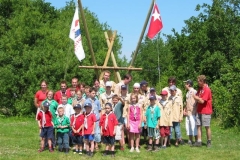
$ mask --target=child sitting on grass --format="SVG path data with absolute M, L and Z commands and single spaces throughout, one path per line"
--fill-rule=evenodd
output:
M 84 130 L 84 116 L 81 112 L 81 106 L 80 104 L 76 104 L 74 107 L 75 113 L 76 114 L 71 117 L 71 123 L 73 139 L 73 143 L 76 144 L 74 154 L 78 153 L 80 156 L 82 153 L 83 140 Z
M 66 154 L 67 153 L 69 152 L 69 135 L 70 121 L 68 117 L 64 115 L 64 108 L 62 107 L 60 107 L 56 110 L 58 111 L 58 115 L 54 123 L 54 125 L 57 130 L 57 137 L 58 149 L 61 153 L 64 149 Z
M 40 152 L 44 151 L 45 139 L 46 137 L 48 140 L 49 152 L 53 152 L 52 143 L 51 138 L 52 140 L 53 134 L 53 130 L 52 115 L 50 111 L 49 110 L 50 103 L 46 101 L 42 104 L 43 108 L 42 109 L 37 115 L 38 125 L 41 130 L 40 136 L 41 138 L 41 148 L 37 151 Z
M 117 118 L 113 111 L 112 110 L 112 104 L 110 103 L 106 103 L 105 106 L 105 113 L 101 116 L 100 121 L 101 130 L 101 134 L 103 137 L 103 142 L 106 144 L 105 153 L 103 153 L 103 156 L 107 156 L 110 153 L 112 157 L 115 157 L 114 149 L 115 137 L 116 127 L 118 124 Z

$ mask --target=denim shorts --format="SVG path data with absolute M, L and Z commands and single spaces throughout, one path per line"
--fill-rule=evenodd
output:
M 53 126 L 50 127 L 45 127 L 41 129 L 40 137 L 50 139 L 54 138 L 53 137 L 53 129 L 54 131 Z
M 90 134 L 86 135 L 84 135 L 84 140 L 91 141 L 95 140 L 94 139 L 94 135 Z

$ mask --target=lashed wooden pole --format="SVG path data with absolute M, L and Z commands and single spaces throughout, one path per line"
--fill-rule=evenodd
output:
M 145 22 L 140 36 L 137 46 L 134 53 L 129 67 L 131 67 L 129 68 L 133 67 L 136 57 L 142 41 L 144 35 L 148 22 L 149 21 L 152 10 L 155 0 L 152 0 L 152 2 L 149 9 Z M 131 71 L 132 70 L 127 71 L 130 73 Z
M 86 36 L 88 43 L 89 49 L 90 51 L 93 64 L 93 65 L 97 67 L 96 58 L 95 60 L 94 52 L 93 50 L 91 41 L 87 25 L 84 13 L 83 7 L 81 1 L 82 0 L 78 0 L 78 5 L 79 7 L 82 20 L 86 34 Z M 98 69 L 96 68 L 94 68 L 96 76 L 98 77 L 99 76 Z

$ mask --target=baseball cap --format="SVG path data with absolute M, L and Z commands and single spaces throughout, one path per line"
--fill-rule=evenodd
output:
M 163 90 L 160 95 L 168 95 L 168 92 L 165 90 Z
M 112 87 L 112 85 L 111 81 L 107 81 L 106 83 L 106 87 L 109 86 L 107 87 Z
M 177 90 L 176 89 L 176 86 L 174 85 L 172 85 L 169 89 L 173 91 Z
M 49 107 L 50 105 L 50 103 L 46 101 L 43 103 L 43 107 Z
M 133 87 L 138 88 L 140 88 L 140 84 L 138 83 L 134 83 Z
M 122 89 L 127 89 L 127 86 L 126 85 L 122 85 L 121 88 Z
M 187 84 L 191 84 L 189 85 L 193 86 L 193 81 L 189 79 L 185 81 L 182 81 Z
M 92 107 L 92 104 L 91 103 L 87 103 L 83 106 L 86 107 Z
M 76 104 L 73 108 L 81 108 L 81 105 L 80 104 Z
M 155 92 L 156 91 L 155 88 L 150 88 L 150 92 Z
M 140 87 L 141 86 L 148 84 L 148 82 L 144 80 L 143 79 L 140 83 Z
M 151 96 L 150 95 L 149 100 L 156 100 L 156 96 Z

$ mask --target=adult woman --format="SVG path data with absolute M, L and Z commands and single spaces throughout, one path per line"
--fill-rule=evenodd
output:
M 48 92 L 47 86 L 47 82 L 44 80 L 43 80 L 40 85 L 41 85 L 41 89 L 36 92 L 34 99 L 34 104 L 37 109 L 37 114 L 40 110 L 40 109 L 42 102 L 47 98 L 46 94 L 47 96 L 47 90 Z

